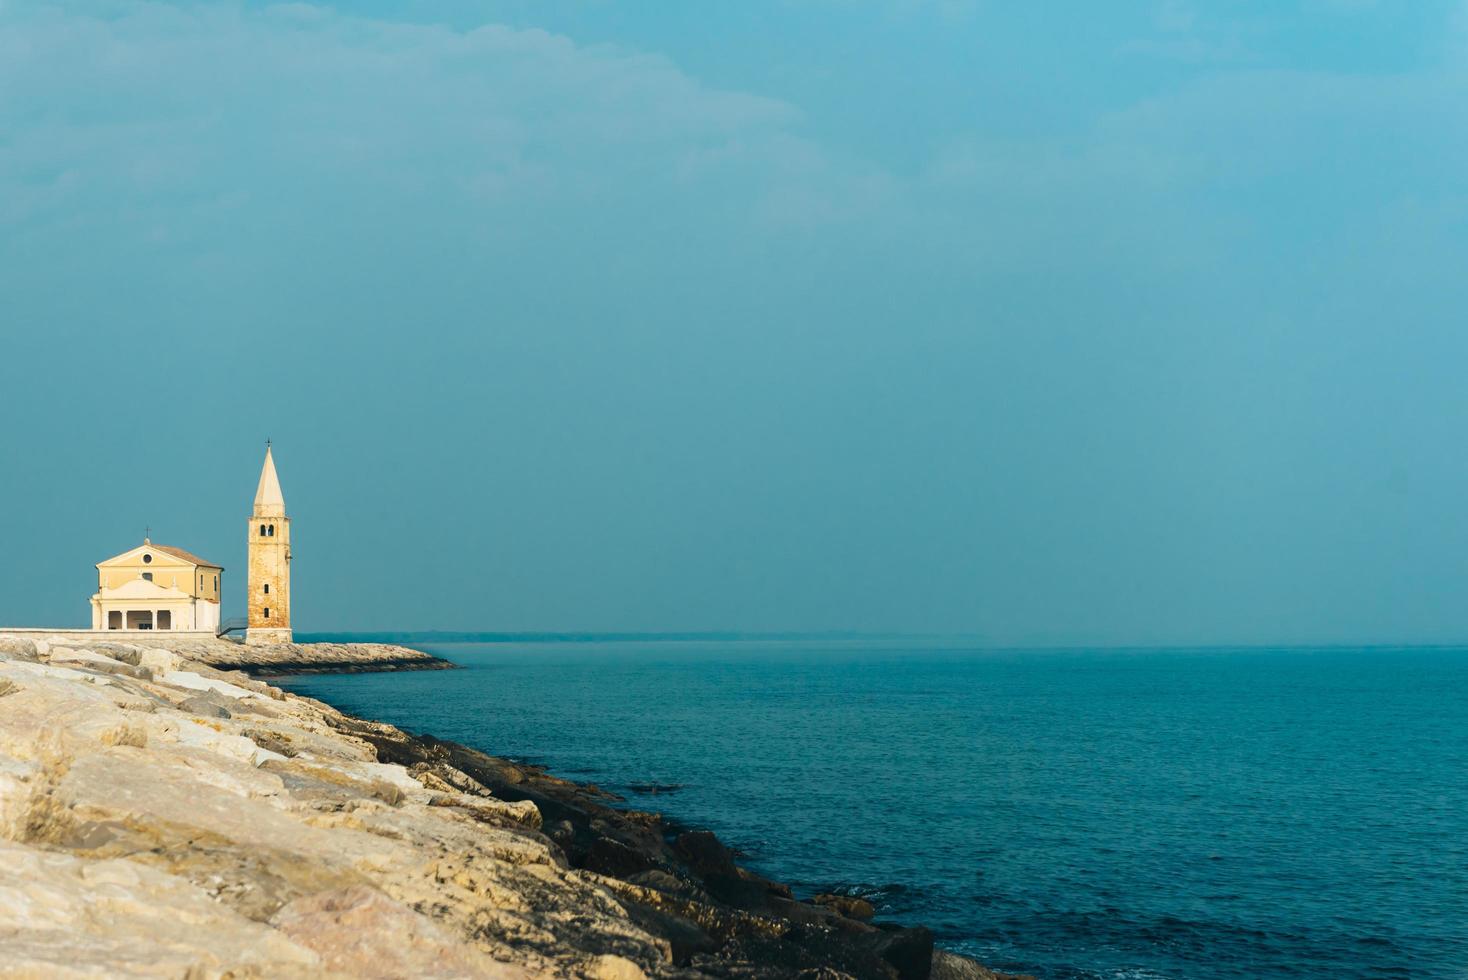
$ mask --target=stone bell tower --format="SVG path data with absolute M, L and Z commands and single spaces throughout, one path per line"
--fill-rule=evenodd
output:
M 285 513 L 285 506 L 269 442 L 249 523 L 247 586 L 247 625 L 245 641 L 250 645 L 292 642 L 290 614 L 290 520 Z

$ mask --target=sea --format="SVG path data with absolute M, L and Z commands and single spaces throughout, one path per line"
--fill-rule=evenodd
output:
M 1468 648 L 996 650 L 943 641 L 586 641 L 415 644 L 464 668 L 456 671 L 287 678 L 284 685 L 352 713 L 463 743 L 614 791 L 632 806 L 710 829 L 744 854 L 743 863 L 804 893 L 842 892 L 870 898 L 883 918 L 932 927 L 939 944 L 999 969 L 1051 980 L 1281 978 L 1468 978 Z

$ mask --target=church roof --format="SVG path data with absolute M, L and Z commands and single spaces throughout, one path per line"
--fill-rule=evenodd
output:
M 222 569 L 222 566 L 191 553 L 183 549 L 171 546 L 150 543 L 150 547 L 199 566 Z
M 213 568 L 223 571 L 223 566 L 198 556 L 183 549 L 165 545 L 155 544 L 146 539 L 143 544 L 98 563 L 98 567 L 114 563 L 118 563 L 141 551 L 150 549 L 176 558 L 195 566 Z
M 254 503 L 254 515 L 283 517 L 285 513 L 285 505 L 270 447 L 268 445 Z

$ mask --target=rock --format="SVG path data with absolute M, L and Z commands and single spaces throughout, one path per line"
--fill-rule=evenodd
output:
M 765 885 L 761 880 L 749 878 L 736 874 L 713 873 L 704 876 L 704 886 L 711 895 L 720 901 L 736 908 L 754 911 L 764 910 L 769 903 L 769 893 Z
M 686 965 L 693 955 L 716 951 L 720 944 L 704 929 L 690 919 L 670 912 L 633 902 L 625 904 L 633 922 L 655 935 L 663 937 L 669 941 L 673 962 L 679 965 Z
M 859 897 L 830 894 L 820 894 L 810 900 L 813 904 L 829 908 L 849 918 L 865 921 L 871 920 L 875 915 L 875 907 L 868 901 Z
M 157 679 L 170 686 L 197 691 L 212 691 L 225 696 L 242 700 L 263 697 L 257 693 L 227 682 L 201 676 L 198 672 L 182 670 L 168 670 L 159 675 Z
M 179 670 L 185 661 L 183 658 L 169 651 L 160 649 L 150 649 L 139 652 L 138 665 L 151 669 L 156 675 L 161 675 L 167 672 Z
M 1014 975 L 995 972 L 970 959 L 944 950 L 939 949 L 934 951 L 931 969 L 930 980 L 1036 980 L 1032 975 Z
M 732 853 L 710 831 L 691 831 L 679 835 L 674 844 L 674 851 L 695 871 L 701 875 L 717 874 L 727 876 L 735 875 L 735 867 Z
M 115 660 L 134 666 L 141 666 L 142 649 L 133 645 L 104 642 L 91 645 L 94 651 Z
M 874 951 L 897 971 L 900 980 L 929 980 L 934 950 L 932 932 L 924 927 L 891 930 L 883 934 Z
M 294 740 L 289 734 L 268 729 L 252 728 L 242 729 L 241 735 L 255 742 L 258 746 L 283 758 L 292 758 L 298 754 Z
M 232 717 L 230 711 L 215 701 L 201 695 L 195 695 L 180 702 L 178 706 L 180 710 L 203 717 L 226 718 Z
M 594 841 L 581 863 L 582 867 L 610 876 L 624 878 L 653 868 L 656 864 L 649 855 L 603 835 Z
M 366 886 L 357 886 L 309 896 L 289 903 L 273 916 L 270 923 L 288 938 L 319 955 L 324 968 L 359 978 L 457 978 L 469 976 L 492 978 L 517 978 L 529 976 L 524 970 L 500 964 L 428 918 Z
M 223 976 L 227 970 L 239 975 L 306 978 L 320 975 L 321 958 L 274 929 L 241 917 L 183 879 L 127 860 L 86 860 L 70 855 L 0 841 L 0 947 L 4 952 L 0 972 L 9 977 Z
M 547 836 L 563 848 L 568 848 L 574 839 L 575 829 L 570 820 L 562 819 L 546 827 Z
M 85 649 L 54 647 L 48 660 L 50 664 L 111 674 L 128 676 L 146 680 L 152 680 L 152 671 Z
M 10 659 L 37 660 L 39 656 L 36 643 L 28 638 L 0 635 L 0 660 Z
M 646 975 L 642 969 L 628 959 L 612 954 L 603 954 L 592 961 L 586 972 L 586 976 L 595 980 L 645 980 Z

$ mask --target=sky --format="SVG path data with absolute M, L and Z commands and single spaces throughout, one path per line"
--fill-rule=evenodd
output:
M 1468 642 L 1468 6 L 1460 0 L 1035 0 L 745 0 L 729 4 L 374 0 L 345 4 L 0 0 L 0 507 L 8 518 L 9 560 L 0 564 L 0 625 L 85 625 L 98 561 L 152 537 L 225 564 L 225 617 L 242 614 L 247 520 L 266 439 L 272 439 L 293 528 L 293 613 L 297 630 L 835 630 L 961 633 L 998 645 Z

